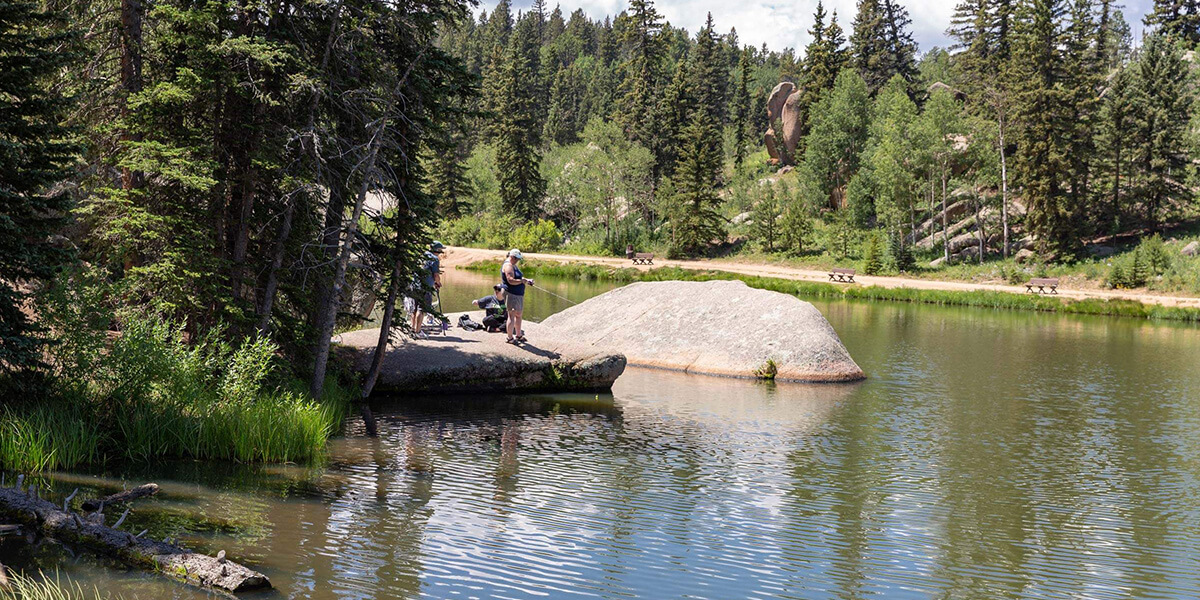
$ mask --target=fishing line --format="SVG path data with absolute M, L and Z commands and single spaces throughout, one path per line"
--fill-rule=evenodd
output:
M 573 305 L 577 305 L 578 303 L 571 300 L 570 299 L 550 291 L 546 289 L 536 285 L 530 284 L 530 286 L 541 291 L 549 294 L 565 301 Z

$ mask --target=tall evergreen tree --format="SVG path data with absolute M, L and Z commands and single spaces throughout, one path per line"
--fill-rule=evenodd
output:
M 540 153 L 542 124 L 540 120 L 538 69 L 540 49 L 537 38 L 536 20 L 522 18 L 511 36 L 498 78 L 497 110 L 494 140 L 496 145 L 500 197 L 506 209 L 521 218 L 533 218 L 537 213 L 539 204 L 544 194 L 546 184 L 540 173 Z
M 728 117 L 727 104 L 727 96 L 729 83 L 729 68 L 726 62 L 720 40 L 715 32 L 711 13 L 709 13 L 704 26 L 697 34 L 695 44 L 690 57 L 692 64 L 690 70 L 693 92 L 697 107 L 710 120 L 719 127 L 725 123 Z M 719 136 L 715 143 L 720 144 Z
M 850 38 L 851 54 L 851 62 L 867 84 L 869 90 L 874 93 L 890 79 L 890 74 L 886 72 L 887 52 L 884 33 L 885 19 L 880 0 L 859 0 L 856 15 L 852 23 L 852 30 Z
M 750 67 L 749 51 L 742 51 L 737 72 L 737 84 L 733 95 L 731 120 L 734 131 L 734 154 L 736 167 L 740 168 L 744 162 L 750 137 L 748 132 L 752 131 L 751 116 L 752 99 L 749 91 Z
M 1144 21 L 1147 26 L 1153 27 L 1164 35 L 1190 47 L 1195 47 L 1200 41 L 1200 3 L 1195 0 L 1154 0 L 1152 11 L 1144 17 Z
M 1163 219 L 1171 209 L 1191 199 L 1192 191 L 1184 182 L 1185 170 L 1189 162 L 1186 138 L 1194 101 L 1188 66 L 1175 39 L 1164 33 L 1148 37 L 1134 68 L 1136 88 L 1131 162 L 1138 171 L 1136 190 L 1141 200 L 1145 222 L 1152 229 L 1158 229 Z
M 673 192 L 668 201 L 667 216 L 670 225 L 672 254 L 682 256 L 694 255 L 704 251 L 712 242 L 724 236 L 723 221 L 718 211 L 720 204 L 719 190 L 722 159 L 719 148 L 714 148 L 710 141 L 714 137 L 719 137 L 718 128 L 699 110 L 695 110 L 684 133 L 684 141 L 680 153 L 679 164 L 671 181 Z
M 73 148 L 65 141 L 68 133 L 62 126 L 64 102 L 60 95 L 47 91 L 47 81 L 70 63 L 74 55 L 61 49 L 70 39 L 66 34 L 45 34 L 57 19 L 39 10 L 33 3 L 11 2 L 0 4 L 0 89 L 0 261 L 0 375 L 41 364 L 42 330 L 23 309 L 32 288 L 51 279 L 70 257 L 66 250 L 49 239 L 60 230 L 70 201 L 60 183 L 68 179 Z
M 1015 141 L 1019 149 L 1014 165 L 1028 210 L 1027 223 L 1042 254 L 1071 254 L 1077 249 L 1078 239 L 1073 228 L 1073 207 L 1069 204 L 1070 148 L 1073 109 L 1064 85 L 1067 63 L 1063 54 L 1068 42 L 1062 26 L 1068 8 L 1063 0 L 1030 0 L 1023 8 L 1016 33 L 1018 39 L 1013 49 L 1014 83 L 1016 115 L 1022 124 Z
M 652 0 L 631 0 L 628 12 L 628 28 L 624 33 L 622 42 L 628 49 L 628 55 L 621 67 L 624 76 L 617 105 L 617 118 L 626 131 L 630 139 L 648 147 L 653 144 L 656 130 L 652 119 L 662 63 L 666 50 L 662 36 L 663 28 L 661 17 L 655 8 Z

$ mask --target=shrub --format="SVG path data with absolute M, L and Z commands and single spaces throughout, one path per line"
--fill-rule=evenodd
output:
M 882 244 L 877 233 L 873 232 L 868 235 L 864 243 L 863 256 L 863 273 L 867 275 L 877 275 L 882 269 L 882 261 L 883 257 Z
M 545 220 L 539 220 L 535 222 L 527 223 L 517 228 L 509 238 L 509 245 L 531 252 L 543 252 L 558 249 L 562 242 L 562 235 L 555 224 L 551 221 Z
M 898 271 L 903 272 L 911 270 L 915 265 L 915 261 L 910 247 L 904 243 L 904 236 L 901 234 L 894 233 L 889 236 L 888 258 L 892 268 Z

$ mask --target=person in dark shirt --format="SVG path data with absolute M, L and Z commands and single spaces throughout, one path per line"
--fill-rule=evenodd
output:
M 485 310 L 485 316 L 483 320 L 483 324 L 489 332 L 497 332 L 504 328 L 506 320 L 505 291 L 502 284 L 496 284 L 494 287 L 494 294 L 472 301 L 472 303 L 480 308 Z
M 411 282 L 405 301 L 405 308 L 411 317 L 411 326 L 415 336 L 422 339 L 427 337 L 421 327 L 425 314 L 424 309 L 432 306 L 434 292 L 442 287 L 440 264 L 440 255 L 445 252 L 445 247 L 440 241 L 434 241 L 424 256 L 421 269 L 415 280 Z

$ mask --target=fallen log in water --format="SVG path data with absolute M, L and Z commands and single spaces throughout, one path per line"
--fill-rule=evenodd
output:
M 159 491 L 159 486 L 154 483 L 149 483 L 143 485 L 107 496 L 103 498 L 89 500 L 82 503 L 82 508 L 87 511 L 94 511 L 106 506 L 121 502 L 130 501 L 139 498 L 152 495 Z
M 136 535 L 116 529 L 128 513 L 128 509 L 114 527 L 105 526 L 103 513 L 93 513 L 85 518 L 68 510 L 66 501 L 63 508 L 38 497 L 35 490 L 22 491 L 23 476 L 15 488 L 0 486 L 0 515 L 12 521 L 18 521 L 30 528 L 61 541 L 78 544 L 137 568 L 158 571 L 165 575 L 194 585 L 231 592 L 238 592 L 271 587 L 265 575 L 225 559 L 223 550 L 216 558 L 195 553 L 171 544 L 155 541 L 142 536 L 145 532 Z

